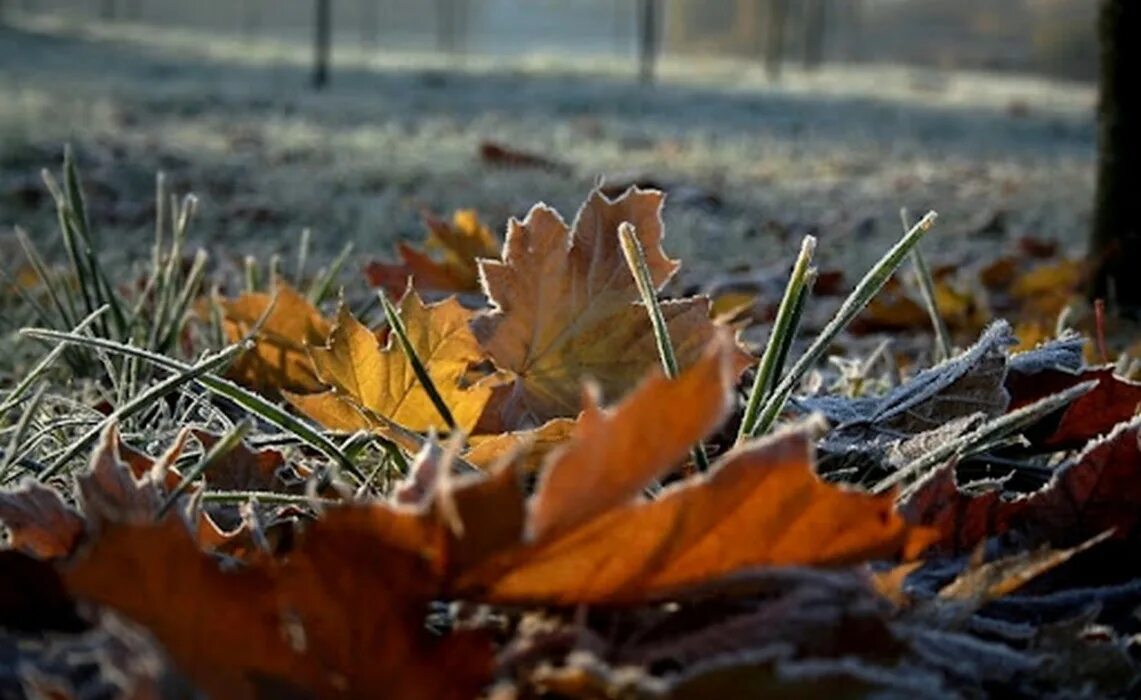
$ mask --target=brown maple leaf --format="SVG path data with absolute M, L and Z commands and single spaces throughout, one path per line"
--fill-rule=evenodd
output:
M 510 221 L 502 259 L 480 261 L 485 291 L 494 311 L 474 321 L 475 334 L 496 365 L 515 374 L 512 382 L 496 390 L 503 395 L 494 402 L 504 429 L 532 428 L 556 417 L 574 416 L 579 410 L 580 387 L 587 377 L 595 382 L 608 402 L 626 393 L 658 360 L 653 332 L 635 282 L 623 257 L 617 229 L 621 223 L 631 223 L 645 253 L 652 282 L 658 290 L 674 275 L 679 263 L 667 258 L 662 250 L 661 192 L 632 189 L 614 201 L 593 191 L 569 228 L 554 210 L 541 205 L 534 207 L 523 221 Z M 708 298 L 688 298 L 663 302 L 662 308 L 680 366 L 692 365 L 712 337 L 716 326 L 709 318 Z

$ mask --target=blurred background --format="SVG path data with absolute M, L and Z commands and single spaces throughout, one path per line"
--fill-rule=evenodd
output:
M 934 254 L 951 260 L 990 255 L 1016 237 L 1033 236 L 1080 248 L 1089 224 L 1095 156 L 1096 2 L 1089 0 L 202 0 L 0 0 L 0 228 L 21 224 L 37 238 L 52 235 L 52 212 L 38 170 L 57 166 L 64 143 L 72 143 L 87 179 L 94 220 L 119 242 L 110 255 L 138 255 L 149 247 L 155 171 L 164 170 L 176 192 L 194 191 L 203 201 L 195 239 L 222 257 L 290 250 L 307 226 L 319 254 L 332 256 L 349 242 L 363 259 L 389 256 L 395 239 L 422 237 L 420 214 L 474 206 L 495 230 L 542 199 L 570 216 L 599 177 L 614 188 L 636 183 L 667 189 L 668 252 L 684 259 L 692 278 L 734 266 L 786 268 L 803 233 L 819 235 L 822 258 L 844 268 L 865 265 L 899 233 L 898 208 L 937 209 L 944 216 Z

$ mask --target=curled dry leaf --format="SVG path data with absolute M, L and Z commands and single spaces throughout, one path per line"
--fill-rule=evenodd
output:
M 159 524 L 109 524 L 63 574 L 68 589 L 76 598 L 108 606 L 147 628 L 165 648 L 181 671 L 211 697 L 242 698 L 275 697 L 386 697 L 403 699 L 468 698 L 484 683 L 490 667 L 490 648 L 479 636 L 458 634 L 434 641 L 423 627 L 424 607 L 433 595 L 430 573 L 419 555 L 371 539 L 364 541 L 335 519 L 317 523 L 284 563 L 270 560 L 236 571 L 223 571 L 215 559 L 201 552 L 178 517 L 169 516 Z
M 724 456 L 708 475 L 693 478 L 667 490 L 658 500 L 629 503 L 610 510 L 562 534 L 535 541 L 492 561 L 460 581 L 460 586 L 482 589 L 484 598 L 499 602 L 612 603 L 662 599 L 685 588 L 754 567 L 789 565 L 840 566 L 870 559 L 917 555 L 930 540 L 932 532 L 910 528 L 894 510 L 893 495 L 875 496 L 847 490 L 821 481 L 812 468 L 811 436 L 801 428 L 752 444 Z M 580 444 L 578 452 L 567 452 L 580 460 L 586 450 Z
M 396 264 L 373 262 L 366 266 L 365 275 L 373 286 L 382 287 L 395 296 L 401 296 L 405 293 L 410 276 L 418 290 L 451 293 L 480 292 L 478 258 L 495 258 L 499 252 L 499 244 L 491 230 L 481 222 L 475 210 L 457 210 L 450 223 L 430 216 L 424 216 L 429 232 L 424 251 L 402 242 L 397 245 L 401 262 Z M 432 252 L 439 253 L 440 261 L 432 256 Z
M 1117 377 L 1113 367 L 1098 367 L 1075 372 L 1050 370 L 1029 374 L 1011 373 L 1006 382 L 1012 396 L 1011 409 L 1016 409 L 1090 380 L 1099 382 L 1092 390 L 1079 397 L 1053 418 L 1047 419 L 1027 431 L 1027 437 L 1036 447 L 1048 450 L 1056 450 L 1080 448 L 1091 440 L 1108 433 L 1116 426 L 1133 418 L 1141 405 L 1141 384 Z
M 447 430 L 447 426 L 416 375 L 410 362 L 394 336 L 382 348 L 375 336 L 343 306 L 327 346 L 309 348 L 312 363 L 321 381 L 331 388 L 323 393 L 303 395 L 287 393 L 288 400 L 306 415 L 329 429 L 351 431 L 376 428 L 378 422 L 374 414 L 413 431 Z M 469 366 L 480 361 L 483 354 L 469 328 L 471 314 L 453 298 L 427 305 L 410 289 L 401 302 L 400 313 L 412 345 L 460 430 L 469 431 L 479 419 L 492 391 L 482 383 L 467 387 L 464 380 Z
M 595 381 L 608 402 L 626 393 L 658 361 L 653 332 L 633 278 L 622 255 L 617 228 L 623 221 L 632 224 L 643 249 L 654 285 L 660 289 L 675 273 L 679 263 L 667 258 L 661 248 L 662 226 L 660 212 L 663 196 L 658 192 L 633 189 L 613 201 L 594 190 L 569 228 L 555 211 L 539 204 L 522 220 L 509 222 L 502 260 L 481 260 L 484 289 L 494 308 L 490 314 L 476 319 L 473 327 L 480 342 L 496 365 L 515 374 L 512 382 L 498 390 L 505 394 L 495 405 L 507 430 L 534 427 L 552 418 L 577 414 L 582 383 L 587 377 Z M 708 298 L 686 298 L 661 304 L 681 367 L 692 365 L 714 333 L 715 326 L 710 320 Z
M 1138 443 L 1139 422 L 1135 421 L 1119 426 L 1106 437 L 1091 444 L 1073 460 L 1059 467 L 1050 481 L 1040 491 L 1009 499 L 994 484 L 982 491 L 960 489 L 956 482 L 953 464 L 934 471 L 900 508 L 910 521 L 937 528 L 942 534 L 937 545 L 939 550 L 953 552 L 968 551 L 990 536 L 1017 529 L 1038 539 L 1062 546 L 1073 545 L 1108 530 L 1118 537 L 1134 537 L 1141 515 L 1136 503 L 1141 503 L 1141 448 Z
M 71 552 L 83 533 L 84 525 L 83 518 L 67 504 L 56 490 L 37 481 L 27 479 L 14 490 L 0 492 L 0 522 L 8 532 L 8 547 L 40 559 L 49 559 L 66 556 Z
M 332 326 L 308 300 L 287 284 L 280 282 L 274 294 L 246 293 L 234 299 L 219 300 L 223 315 L 222 325 L 228 341 L 232 343 L 242 340 L 253 330 L 258 320 L 265 316 L 265 321 L 254 337 L 255 345 L 253 349 L 242 354 L 229 370 L 229 375 L 238 382 L 264 393 L 275 395 L 280 391 L 312 392 L 322 389 L 305 348 L 309 345 L 324 345 Z

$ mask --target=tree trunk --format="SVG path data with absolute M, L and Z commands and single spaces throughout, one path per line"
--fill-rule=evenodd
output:
M 359 5 L 360 15 L 359 19 L 361 35 L 361 43 L 366 48 L 373 48 L 378 44 L 379 28 L 379 9 L 377 0 L 360 0 Z
M 246 37 L 252 37 L 259 33 L 261 24 L 261 0 L 241 0 L 239 8 L 240 18 L 240 26 L 242 35 Z
M 658 46 L 658 0 L 641 0 L 641 15 L 639 37 L 640 52 L 639 71 L 640 81 L 644 84 L 654 83 Z
M 315 0 L 315 43 L 314 68 L 312 78 L 313 87 L 319 90 L 326 86 L 329 80 L 329 73 L 331 46 L 331 32 L 332 28 L 331 5 L 332 0 Z
M 1141 3 L 1136 0 L 1102 0 L 1099 22 L 1101 72 L 1098 117 L 1098 165 L 1093 224 L 1090 241 L 1089 260 L 1091 266 L 1090 293 L 1092 297 L 1105 299 L 1112 308 L 1129 315 L 1141 315 L 1141 274 L 1137 269 L 1141 255 L 1141 124 L 1136 123 L 1141 116 L 1133 71 L 1141 58 Z
M 765 71 L 770 80 L 779 80 L 784 56 L 784 44 L 785 30 L 788 17 L 788 0 L 768 0 L 766 6 L 764 59 Z
M 826 28 L 827 8 L 827 0 L 805 0 L 805 6 L 803 12 L 803 65 L 806 70 L 816 70 L 823 61 L 824 41 Z

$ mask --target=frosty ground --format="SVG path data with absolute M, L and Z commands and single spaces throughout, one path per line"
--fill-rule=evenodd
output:
M 193 191 L 203 202 L 194 238 L 221 261 L 294 249 L 302 227 L 311 227 L 316 256 L 329 258 L 351 241 L 360 260 L 389 255 L 396 238 L 421 238 L 420 212 L 475 206 L 496 229 L 537 201 L 549 202 L 569 218 L 599 176 L 614 184 L 647 177 L 674 188 L 666 210 L 668 253 L 685 260 L 688 282 L 734 267 L 786 269 L 804 232 L 819 235 L 821 263 L 859 271 L 899 234 L 898 208 L 940 210 L 940 225 L 926 246 L 934 260 L 957 263 L 992 255 L 1014 236 L 1035 235 L 1079 251 L 1090 218 L 1094 154 L 1093 87 L 1025 77 L 983 75 L 877 66 L 830 67 L 810 75 L 791 68 L 779 84 L 768 83 L 757 66 L 738 61 L 665 59 L 659 85 L 638 86 L 632 61 L 536 53 L 506 58 L 450 58 L 426 52 L 363 51 L 352 44 L 337 47 L 332 85 L 322 94 L 308 89 L 309 45 L 134 26 L 26 20 L 0 30 L 0 211 L 4 251 L 10 250 L 10 225 L 19 223 L 45 244 L 55 236 L 50 201 L 39 182 L 38 170 L 57 166 L 64 142 L 74 144 L 87 180 L 93 215 L 110 256 L 144 257 L 151 246 L 154 172 L 165 171 L 176 191 Z M 570 172 L 496 169 L 478 161 L 478 145 L 491 139 L 566 163 Z

